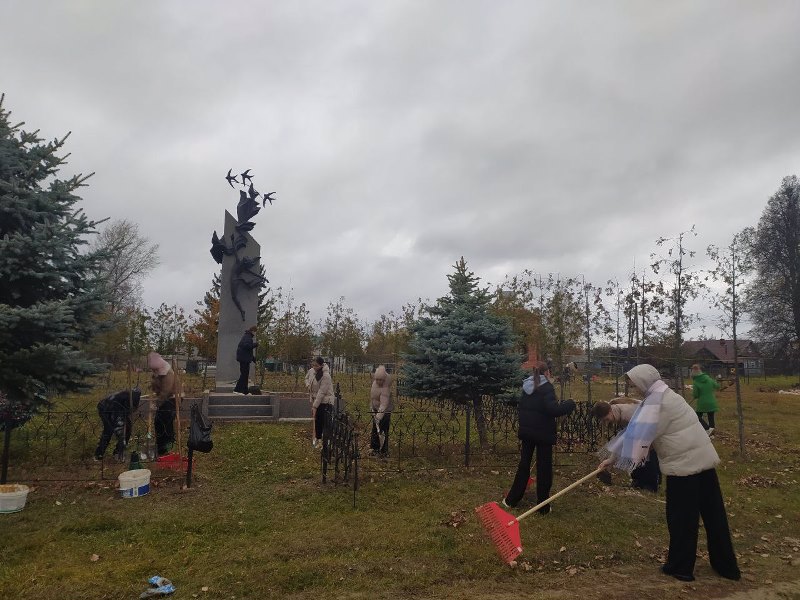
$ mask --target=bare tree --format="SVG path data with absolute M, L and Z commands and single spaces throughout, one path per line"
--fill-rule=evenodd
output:
M 792 357 L 800 362 L 800 180 L 795 175 L 784 178 L 778 191 L 770 197 L 757 226 L 752 233 L 749 251 L 753 261 L 756 273 L 747 293 L 749 311 L 755 323 L 754 334 L 759 341 L 779 350 L 787 359 Z
M 93 249 L 100 251 L 104 257 L 102 264 L 102 271 L 108 283 L 110 294 L 109 308 L 111 315 L 116 315 L 121 309 L 138 305 L 141 299 L 142 281 L 159 263 L 158 244 L 151 244 L 148 239 L 140 234 L 138 224 L 123 219 L 114 221 L 100 233 Z
M 721 249 L 712 245 L 708 247 L 707 254 L 714 263 L 714 267 L 709 274 L 716 281 L 720 281 L 726 286 L 724 291 L 712 299 L 714 306 L 722 311 L 722 328 L 732 333 L 734 353 L 734 364 L 736 368 L 736 375 L 735 384 L 740 454 L 744 459 L 745 453 L 744 422 L 740 382 L 739 362 L 737 338 L 737 329 L 742 312 L 741 297 L 746 281 L 746 277 L 753 267 L 750 255 L 747 250 L 752 244 L 753 231 L 749 228 L 734 236 L 730 244 L 725 248 Z
M 698 272 L 688 261 L 695 257 L 695 252 L 687 248 L 685 240 L 687 236 L 697 237 L 694 225 L 689 230 L 679 233 L 675 238 L 660 238 L 655 242 L 659 247 L 669 243 L 673 245 L 668 248 L 666 257 L 658 257 L 654 254 L 651 255 L 652 262 L 651 267 L 656 276 L 663 268 L 674 277 L 673 287 L 665 290 L 667 313 L 672 319 L 667 332 L 673 344 L 675 385 L 680 394 L 684 393 L 684 381 L 682 351 L 683 335 L 695 316 L 686 313 L 685 309 L 688 302 L 696 297 L 705 286 L 701 280 Z

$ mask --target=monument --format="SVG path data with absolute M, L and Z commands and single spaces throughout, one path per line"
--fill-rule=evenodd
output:
M 274 192 L 262 195 L 254 189 L 249 169 L 237 176 L 232 176 L 229 169 L 226 179 L 234 190 L 234 183 L 241 185 L 235 218 L 226 209 L 223 235 L 221 239 L 214 230 L 210 252 L 215 261 L 222 265 L 220 280 L 220 298 L 216 374 L 216 392 L 231 392 L 239 375 L 239 365 L 236 359 L 236 348 L 245 330 L 257 323 L 259 292 L 268 281 L 265 276 L 264 267 L 260 263 L 260 247 L 250 233 L 255 225 L 251 220 L 268 201 L 272 205 Z M 261 207 L 257 201 L 260 195 L 263 199 Z

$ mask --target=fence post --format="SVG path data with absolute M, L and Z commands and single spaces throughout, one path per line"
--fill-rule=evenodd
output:
M 0 476 L 0 484 L 5 484 L 7 481 L 8 466 L 10 449 L 11 419 L 7 419 L 4 423 L 4 437 L 2 459 L 2 472 Z
M 356 508 L 356 497 L 359 486 L 359 448 L 358 439 L 359 435 L 358 432 L 354 432 L 354 471 L 353 494 L 353 508 Z
M 466 408 L 466 426 L 465 449 L 465 467 L 470 467 L 470 442 L 471 420 L 471 407 L 469 403 L 467 403 Z

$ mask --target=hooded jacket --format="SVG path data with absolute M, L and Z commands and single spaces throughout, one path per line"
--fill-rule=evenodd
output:
M 714 391 L 720 388 L 720 385 L 706 373 L 701 373 L 692 377 L 693 385 L 693 398 L 696 399 L 696 412 L 717 412 L 720 408 L 714 395 Z
M 391 392 L 390 377 L 383 366 L 379 366 L 376 370 L 373 379 L 370 392 L 370 404 L 371 410 L 377 419 L 381 419 L 384 414 L 393 412 L 393 405 Z M 383 385 L 378 385 L 377 380 L 380 376 L 383 380 Z
M 157 352 L 151 352 L 148 356 L 148 365 L 154 372 L 151 379 L 151 389 L 157 395 L 159 403 L 162 403 L 177 393 L 177 379 L 175 374 L 168 362 L 163 359 Z
M 253 350 L 258 344 L 254 340 L 254 334 L 248 330 L 245 332 L 237 346 L 236 357 L 237 362 L 245 362 L 247 363 L 254 362 Z
M 328 404 L 333 405 L 335 401 L 335 398 L 333 386 L 329 368 L 326 363 L 322 368 L 322 377 L 318 382 L 319 386 L 312 406 L 316 409 L 322 404 Z
M 683 398 L 671 389 L 667 389 L 662 396 L 657 429 L 652 446 L 658 455 L 660 468 L 664 475 L 673 476 L 688 476 L 713 468 L 719 463 L 719 457 L 709 437 L 703 428 L 691 406 Z M 626 373 L 637 388 L 645 394 L 660 378 L 658 371 L 651 365 L 644 364 L 635 367 Z
M 523 440 L 547 444 L 556 444 L 556 418 L 570 414 L 576 408 L 573 399 L 558 403 L 554 387 L 544 376 L 540 376 L 538 388 L 534 389 L 534 375 L 523 381 L 523 390 L 518 404 L 519 416 L 519 422 L 518 437 Z

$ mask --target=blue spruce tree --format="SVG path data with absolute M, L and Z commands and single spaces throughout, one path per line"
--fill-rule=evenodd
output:
M 472 404 L 481 444 L 486 442 L 486 423 L 481 404 L 482 395 L 496 395 L 520 380 L 521 355 L 514 353 L 514 336 L 510 324 L 503 318 L 492 313 L 490 309 L 491 297 L 488 290 L 479 286 L 479 278 L 469 271 L 462 256 L 454 266 L 455 272 L 448 276 L 450 291 L 448 295 L 438 299 L 435 305 L 422 307 L 420 317 L 412 327 L 409 353 L 404 356 L 403 375 L 403 393 L 411 397 L 431 398 L 463 404 Z
M 88 235 L 94 233 L 97 223 L 89 220 L 76 205 L 80 199 L 74 193 L 88 178 L 78 175 L 65 180 L 58 178 L 58 172 L 67 157 L 58 155 L 68 136 L 46 143 L 34 132 L 22 130 L 23 123 L 13 124 L 0 96 L 0 409 L 0 428 L 5 429 L 3 459 L 2 482 L 6 477 L 10 430 L 48 403 L 49 394 L 86 389 L 88 377 L 100 373 L 102 366 L 86 357 L 81 348 L 97 332 L 107 297 L 99 271 L 99 254 L 86 251 Z

